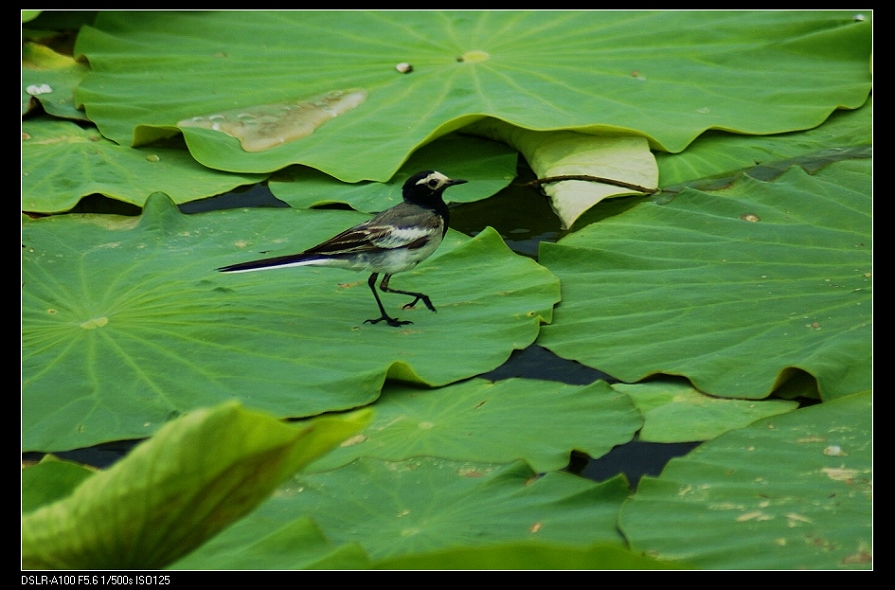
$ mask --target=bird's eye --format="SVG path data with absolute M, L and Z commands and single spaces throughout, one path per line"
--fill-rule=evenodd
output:
M 429 187 L 434 189 L 435 188 L 438 186 L 438 180 L 436 179 L 430 179 L 428 183 Z

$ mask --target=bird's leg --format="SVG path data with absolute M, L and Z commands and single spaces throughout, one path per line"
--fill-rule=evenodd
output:
M 388 316 L 377 292 L 375 286 L 376 281 L 378 277 L 378 273 L 373 273 L 368 280 L 368 284 L 375 298 L 381 313 L 381 317 L 377 319 L 369 319 L 364 322 L 374 324 L 384 320 L 390 325 L 396 327 L 401 327 L 399 326 L 413 323 L 410 321 L 401 321 L 395 318 Z M 383 283 L 387 285 L 390 274 L 385 276 Z
M 438 311 L 432 305 L 431 301 L 427 295 L 420 293 L 393 289 L 389 288 L 389 281 L 392 275 L 385 275 L 380 285 L 380 289 L 385 292 L 403 294 L 416 297 L 412 302 L 404 305 L 403 309 L 413 308 L 418 301 L 422 300 L 428 309 L 434 312 Z

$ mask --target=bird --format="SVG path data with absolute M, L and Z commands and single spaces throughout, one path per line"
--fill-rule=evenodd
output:
M 384 276 L 378 287 L 382 292 L 404 294 L 415 298 L 402 309 L 411 309 L 421 300 L 431 312 L 437 312 L 429 297 L 422 293 L 394 289 L 388 286 L 392 275 L 412 269 L 435 252 L 448 230 L 450 218 L 449 210 L 442 197 L 447 188 L 468 182 L 462 179 L 452 179 L 434 169 L 414 173 L 404 182 L 402 190 L 402 202 L 377 214 L 369 220 L 349 228 L 329 239 L 300 253 L 248 261 L 217 268 L 222 273 L 237 273 L 300 266 L 329 266 L 371 272 L 367 283 L 373 294 L 381 315 L 364 323 L 376 324 L 383 321 L 390 326 L 399 327 L 413 322 L 392 317 L 386 312 L 376 288 L 376 283 L 380 274 Z

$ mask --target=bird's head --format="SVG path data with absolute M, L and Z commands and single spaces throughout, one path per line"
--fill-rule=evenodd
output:
M 419 172 L 411 176 L 403 185 L 403 196 L 405 200 L 425 200 L 437 195 L 439 198 L 446 188 L 454 185 L 466 183 L 466 180 L 458 179 L 451 179 L 439 172 L 431 170 Z

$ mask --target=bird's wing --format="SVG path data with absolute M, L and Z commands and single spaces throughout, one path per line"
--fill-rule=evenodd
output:
M 321 243 L 300 253 L 240 263 L 219 268 L 223 272 L 240 272 L 319 263 L 326 259 L 336 260 L 349 257 L 354 254 L 377 253 L 401 248 L 412 250 L 425 247 L 434 239 L 440 240 L 443 233 L 443 221 L 441 217 L 419 207 L 409 206 L 405 203 L 383 212 L 368 221 L 352 227 Z
M 326 241 L 305 251 L 304 254 L 317 254 L 328 255 L 357 253 L 388 250 L 399 248 L 412 248 L 417 244 L 428 241 L 433 233 L 431 229 L 418 227 L 406 227 L 365 225 L 365 226 L 349 229 Z
M 394 207 L 388 216 L 381 214 L 366 222 L 350 228 L 328 240 L 307 250 L 302 254 L 315 254 L 330 255 L 369 252 L 405 248 L 414 249 L 423 245 L 435 236 L 441 237 L 443 222 L 439 216 L 424 212 L 396 215 Z M 400 209 L 396 213 L 402 213 Z

